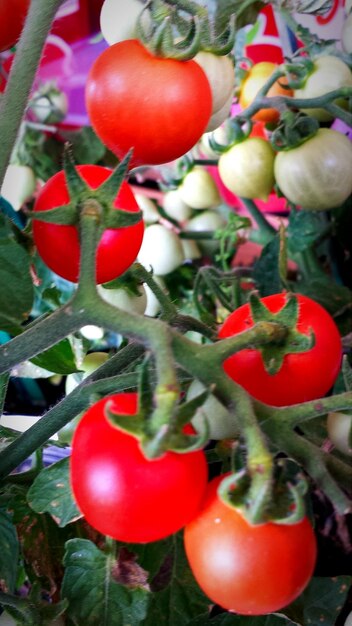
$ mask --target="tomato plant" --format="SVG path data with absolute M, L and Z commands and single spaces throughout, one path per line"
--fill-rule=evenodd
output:
M 326 394 L 335 382 L 341 363 L 342 351 L 340 334 L 333 319 L 323 307 L 307 296 L 298 295 L 298 317 L 296 327 L 299 332 L 307 335 L 314 332 L 314 343 L 310 349 L 303 352 L 286 354 L 278 372 L 270 375 L 266 368 L 260 351 L 256 349 L 241 350 L 224 361 L 223 367 L 226 373 L 258 400 L 274 406 L 283 406 L 315 399 Z M 219 338 L 230 337 L 252 327 L 254 323 L 249 304 L 244 304 L 229 315 L 219 330 Z M 283 292 L 262 298 L 262 303 L 273 313 L 279 312 L 285 304 L 286 296 Z
M 0 51 L 6 50 L 15 45 L 20 36 L 30 4 L 30 0 L 11 0 L 11 4 L 6 0 L 0 0 Z
M 148 460 L 144 455 L 136 438 L 113 426 L 108 420 L 105 411 L 108 405 L 110 411 L 129 415 L 136 414 L 138 397 L 136 393 L 114 394 L 94 404 L 85 414 L 78 424 L 72 443 L 71 468 L 71 483 L 76 502 L 88 523 L 99 531 L 120 541 L 135 542 L 151 542 L 165 537 L 180 529 L 194 517 L 198 509 L 205 490 L 207 479 L 207 466 L 204 453 L 200 451 L 181 454 L 173 452 L 166 452 L 158 459 Z
M 250 137 L 234 145 L 220 156 L 218 165 L 220 178 L 226 187 L 233 193 L 239 196 L 252 199 L 257 198 L 266 200 L 272 190 L 274 183 L 274 162 L 275 154 L 269 142 L 262 138 L 258 137 Z
M 216 493 L 223 476 L 213 479 L 210 483 L 200 512 L 184 529 L 184 540 L 187 557 L 193 573 L 200 587 L 213 602 L 228 610 L 245 615 L 260 615 L 277 611 L 290 603 L 299 596 L 308 583 L 313 573 L 316 559 L 316 541 L 311 524 L 306 517 L 300 522 L 290 525 L 283 525 L 270 522 L 252 526 L 245 519 L 240 511 L 223 502 Z
M 40 256 L 50 269 L 67 280 L 77 282 L 79 273 L 80 249 L 78 230 L 75 226 L 52 224 L 34 220 L 33 225 L 33 233 L 34 241 Z M 141 221 L 136 224 L 127 228 L 105 230 L 100 241 L 97 252 L 97 264 L 96 275 L 97 283 L 109 282 L 126 271 L 135 260 L 142 242 L 144 229 L 143 222 Z M 64 171 L 60 171 L 48 180 L 39 192 L 34 207 L 34 211 L 39 212 L 69 203 L 69 196 Z M 77 170 L 93 190 L 100 185 L 110 176 L 111 170 L 102 166 L 92 165 L 77 166 Z M 118 210 L 125 210 L 133 212 L 139 211 L 139 207 L 128 184 L 124 181 L 115 200 L 114 207 Z
M 254 100 L 258 92 L 264 85 L 279 66 L 275 63 L 264 61 L 255 64 L 250 69 L 240 88 L 239 103 L 243 109 L 247 108 Z M 281 77 L 271 86 L 266 95 L 270 97 L 282 95 L 287 96 L 293 96 L 293 91 L 287 87 L 287 78 Z M 253 115 L 254 120 L 266 122 L 277 122 L 279 119 L 279 113 L 277 109 L 273 108 L 263 108 Z
M 86 101 L 89 118 L 96 132 L 105 145 L 121 159 L 133 147 L 132 166 L 161 164 L 175 159 L 183 155 L 194 146 L 204 131 L 211 115 L 212 99 L 209 83 L 203 71 L 195 61 L 181 61 L 153 56 L 138 40 L 127 40 L 115 44 L 101 53 L 92 66 L 86 83 Z
M 292 202 L 309 210 L 327 210 L 342 205 L 352 193 L 352 144 L 347 137 L 333 129 L 320 128 L 314 136 L 309 138 L 300 145 L 291 149 L 279 152 L 275 159 L 274 167 L 275 179 L 282 193 Z

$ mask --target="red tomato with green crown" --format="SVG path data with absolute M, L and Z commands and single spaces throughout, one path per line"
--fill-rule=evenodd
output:
M 324 396 L 334 384 L 340 369 L 342 354 L 341 338 L 337 327 L 332 317 L 319 303 L 304 295 L 298 295 L 298 316 L 296 328 L 299 332 L 308 335 L 314 332 L 314 345 L 306 351 L 286 354 L 281 367 L 277 373 L 269 374 L 265 367 L 262 355 L 259 349 L 243 349 L 225 360 L 223 366 L 226 373 L 256 399 L 273 406 L 292 405 Z M 249 304 L 244 304 L 227 317 L 220 329 L 218 336 L 222 339 L 235 335 L 249 329 L 254 325 Z M 262 303 L 273 313 L 279 312 L 286 303 L 286 293 L 280 293 L 261 298 Z
M 207 78 L 201 67 L 193 60 L 183 61 L 155 56 L 137 40 L 131 39 L 114 44 L 102 52 L 95 61 L 88 76 L 86 87 L 86 102 L 88 114 L 93 127 L 104 144 L 116 155 L 121 158 L 133 147 L 131 166 L 150 165 L 165 163 L 179 158 L 191 149 L 201 137 L 210 118 L 212 107 L 211 89 Z
M 245 615 L 260 615 L 275 612 L 288 605 L 300 595 L 308 583 L 314 571 L 317 549 L 315 534 L 307 517 L 296 523 L 287 525 L 268 522 L 257 525 L 251 525 L 240 511 L 225 503 L 218 496 L 217 489 L 224 476 L 220 476 L 210 481 L 201 511 L 184 529 L 184 538 L 186 553 L 193 574 L 204 593 L 215 603 L 228 610 Z
M 77 282 L 79 277 L 80 246 L 78 229 L 73 225 L 61 225 L 42 222 L 38 220 L 33 220 L 33 236 L 39 255 L 49 268 L 61 277 L 73 282 Z M 136 259 L 143 240 L 144 228 L 143 219 L 136 224 L 127 227 L 105 230 L 98 245 L 96 264 L 96 279 L 98 284 L 111 281 L 125 272 Z M 70 203 L 64 170 L 62 170 L 49 179 L 42 188 L 39 193 L 34 206 L 34 212 L 43 211 Z M 79 165 L 77 170 L 92 189 L 97 189 L 113 172 L 108 168 L 96 165 Z M 114 201 L 114 209 L 135 212 L 140 210 L 129 185 L 124 180 Z
M 162 539 L 178 531 L 197 515 L 206 488 L 208 475 L 206 459 L 203 450 L 181 453 L 167 451 L 159 458 L 151 460 L 145 457 L 136 437 L 123 431 L 109 422 L 106 413 L 107 405 L 112 413 L 126 414 L 126 419 L 137 412 L 138 398 L 137 393 L 120 393 L 103 399 L 94 404 L 81 419 L 73 436 L 70 466 L 71 483 L 75 500 L 87 522 L 100 532 L 123 542 L 143 543 Z

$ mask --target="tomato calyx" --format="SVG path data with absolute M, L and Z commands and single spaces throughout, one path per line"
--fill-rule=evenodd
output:
M 252 478 L 248 470 L 244 465 L 244 459 L 237 452 L 236 467 L 235 472 L 224 475 L 218 487 L 218 496 L 225 504 L 240 511 L 247 521 L 254 526 L 271 522 L 284 525 L 296 524 L 304 518 L 306 513 L 306 504 L 305 499 L 308 489 L 307 481 L 300 467 L 291 459 L 279 459 L 275 462 L 273 474 L 257 491 L 251 490 Z
M 237 115 L 236 117 L 226 120 L 224 126 L 226 138 L 226 144 L 217 142 L 213 133 L 209 138 L 209 145 L 211 149 L 220 154 L 227 152 L 233 146 L 244 141 L 249 138 L 253 127 L 253 122 L 249 119 Z
M 82 177 L 76 167 L 68 146 L 67 145 L 64 156 L 64 169 L 70 201 L 68 204 L 39 212 L 34 211 L 30 213 L 33 219 L 53 224 L 64 225 L 79 225 L 81 215 L 88 214 L 96 219 L 102 231 L 106 229 L 117 229 L 134 225 L 142 220 L 142 211 L 131 212 L 122 210 L 118 211 L 114 209 L 113 204 L 117 194 L 125 177 L 131 156 L 130 150 L 108 178 L 96 189 L 91 188 Z
M 309 116 L 302 114 L 296 114 L 291 111 L 287 111 L 282 116 L 281 121 L 277 128 L 273 131 L 270 138 L 270 142 L 275 151 L 285 151 L 297 147 L 316 135 L 320 127 L 318 120 Z
M 263 321 L 281 323 L 286 329 L 286 335 L 281 341 L 274 344 L 265 345 L 257 348 L 261 353 L 265 369 L 269 375 L 276 375 L 282 367 L 285 356 L 291 354 L 295 354 L 308 351 L 314 346 L 315 338 L 312 329 L 309 335 L 301 333 L 297 330 L 297 324 L 299 311 L 299 307 L 297 297 L 291 293 L 286 293 L 286 302 L 283 308 L 276 313 L 272 313 L 263 303 L 256 292 L 252 292 L 249 299 L 252 318 L 255 323 Z
M 178 0 L 172 3 L 161 0 L 151 0 L 146 5 L 139 16 L 136 26 L 137 36 L 143 45 L 147 47 L 154 55 L 183 61 L 191 59 L 201 50 L 208 51 L 218 55 L 227 55 L 233 48 L 235 37 L 235 16 L 231 15 L 224 30 L 215 35 L 215 28 L 206 8 L 194 2 L 187 0 Z M 149 14 L 148 27 L 145 29 L 144 14 L 147 10 Z
M 121 414 L 111 410 L 111 403 L 107 402 L 105 409 L 107 418 L 112 425 L 138 439 L 142 450 L 146 458 L 151 459 L 159 458 L 167 451 L 174 451 L 182 454 L 202 449 L 209 439 L 209 426 L 204 416 L 204 426 L 199 433 L 194 430 L 190 423 L 196 412 L 199 411 L 211 392 L 206 390 L 190 400 L 174 406 L 167 415 L 169 404 L 168 396 L 170 389 L 160 387 L 154 390 L 150 378 L 150 355 L 147 355 L 140 367 L 138 386 L 138 408 L 135 414 Z M 159 418 L 162 413 L 162 422 Z

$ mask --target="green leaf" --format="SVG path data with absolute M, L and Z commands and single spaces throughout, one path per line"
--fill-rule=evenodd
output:
M 97 136 L 91 127 L 84 127 L 78 132 L 76 132 L 70 136 L 71 149 L 76 162 L 82 164 L 94 164 L 99 162 L 104 156 L 106 152 L 106 148 Z
M 238 615 L 232 615 L 228 613 L 224 613 L 213 618 L 209 619 L 206 614 L 188 622 L 186 626 L 297 626 L 296 622 L 293 622 L 285 616 L 277 614 L 272 614 L 256 617 L 249 617 Z
M 0 329 L 17 333 L 20 325 L 28 318 L 32 306 L 34 295 L 33 285 L 30 273 L 30 257 L 24 248 L 16 242 L 8 223 L 5 217 L 0 214 L 0 287 L 1 297 L 0 320 Z
M 285 609 L 281 609 L 289 618 L 295 620 L 302 625 L 309 624 L 322 624 L 325 626 L 334 626 L 337 618 L 346 599 L 348 593 L 352 578 L 348 576 L 342 576 L 333 578 L 323 577 L 314 577 L 306 589 L 295 602 Z
M 32 586 L 29 595 L 25 597 L 1 594 L 0 599 L 2 605 L 6 607 L 7 613 L 13 617 L 21 626 L 50 626 L 56 618 L 60 616 L 64 611 L 67 605 L 67 601 L 62 601 L 55 604 L 42 600 L 42 589 L 39 582 L 35 582 Z
M 172 548 L 165 560 L 162 570 L 162 576 L 157 576 L 151 584 L 152 590 L 160 588 L 152 596 L 147 618 L 143 623 L 143 626 L 166 626 L 182 624 L 188 624 L 191 619 L 206 611 L 210 602 L 208 598 L 204 595 L 195 581 L 189 566 L 184 552 L 182 535 L 179 534 L 172 537 Z
M 66 375 L 77 371 L 74 354 L 70 341 L 68 339 L 64 339 L 39 355 L 31 359 L 31 362 L 38 366 L 55 373 L 63 375 Z
M 72 539 L 66 543 L 66 551 L 64 559 L 65 571 L 62 588 L 62 596 L 69 601 L 68 615 L 77 626 L 132 626 L 139 626 L 146 615 L 149 593 L 142 585 L 126 586 L 116 581 L 117 560 L 112 554 L 105 554 L 94 545 L 91 541 L 83 539 Z
M 19 547 L 16 529 L 10 516 L 2 509 L 0 509 L 0 552 L 1 556 L 0 563 L 0 578 L 1 584 L 0 586 L 3 591 L 14 591 L 17 574 Z
M 38 513 L 42 513 L 46 512 L 50 514 L 58 525 L 61 528 L 74 521 L 80 518 L 81 514 L 74 501 L 72 495 L 69 478 L 69 459 L 65 458 L 50 466 L 42 470 L 35 479 L 28 492 L 27 496 L 28 502 L 31 508 Z
M 321 238 L 328 228 L 328 224 L 326 214 L 323 212 L 298 210 L 294 208 L 291 208 L 287 233 L 289 249 L 291 253 L 296 253 L 301 252 L 310 247 Z
M 315 300 L 323 306 L 332 315 L 344 310 L 346 308 L 348 311 L 351 307 L 352 301 L 352 293 L 348 288 L 337 284 L 328 278 L 314 278 L 312 276 L 310 280 L 300 281 L 291 285 L 293 291 L 295 291 L 303 295 L 307 295 Z
M 279 235 L 276 235 L 269 243 L 264 246 L 260 258 L 255 262 L 253 270 L 253 277 L 257 287 L 262 297 L 273 294 L 278 293 L 282 291 L 282 282 L 280 274 L 280 252 L 281 244 Z

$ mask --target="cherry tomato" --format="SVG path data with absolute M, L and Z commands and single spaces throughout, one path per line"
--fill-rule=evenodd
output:
M 241 87 L 239 99 L 239 103 L 242 109 L 247 108 L 254 100 L 258 92 L 268 80 L 273 73 L 279 67 L 275 63 L 263 61 L 256 64 L 251 68 Z M 282 95 L 287 96 L 292 96 L 294 92 L 286 87 L 287 81 L 286 77 L 281 77 L 268 91 L 266 95 L 269 97 Z M 260 109 L 251 119 L 267 122 L 276 122 L 279 118 L 279 112 L 274 108 Z
M 226 373 L 258 400 L 274 406 L 289 405 L 315 399 L 324 396 L 334 384 L 340 368 L 342 353 L 341 338 L 335 322 L 326 310 L 319 304 L 310 298 L 302 295 L 298 295 L 299 311 L 298 315 L 297 330 L 301 333 L 308 335 L 313 331 L 315 339 L 313 347 L 305 352 L 287 354 L 279 371 L 275 374 L 271 375 L 266 371 L 260 350 L 254 349 L 244 349 L 225 360 L 223 366 Z M 249 304 L 245 304 L 230 314 L 220 328 L 219 337 L 223 339 L 237 334 L 252 327 L 253 321 L 250 310 Z M 262 302 L 271 312 L 276 313 L 282 309 L 286 301 L 285 293 L 280 293 L 262 298 Z
M 290 525 L 277 524 L 270 522 L 253 526 L 246 521 L 241 512 L 224 503 L 216 494 L 223 475 L 210 481 L 201 511 L 184 529 L 184 540 L 187 557 L 193 573 L 200 587 L 213 602 L 228 610 L 245 615 L 259 615 L 274 612 L 288 605 L 300 595 L 310 580 L 314 569 L 316 558 L 316 540 L 311 524 L 306 517 L 300 522 Z
M 296 148 L 289 149 L 278 153 L 275 159 L 274 168 L 275 179 L 282 193 L 292 202 L 308 210 L 328 210 L 341 205 L 352 194 L 352 144 L 346 136 L 332 129 L 320 128 L 315 135 Z
M 111 396 L 97 402 L 87 411 L 80 421 L 73 437 L 70 470 L 71 481 L 74 497 L 79 508 L 89 524 L 102 533 L 124 542 L 144 543 L 159 540 L 178 531 L 196 515 L 205 492 L 207 481 L 207 465 L 204 451 L 185 453 L 166 452 L 158 459 L 148 460 L 144 455 L 136 438 L 115 427 L 108 421 L 105 412 L 108 403 L 111 410 L 127 416 L 136 414 L 138 398 L 136 393 L 123 393 Z
M 72 282 L 77 282 L 79 274 L 80 247 L 78 230 L 75 226 L 51 224 L 33 220 L 33 231 L 34 241 L 39 254 L 48 267 L 60 276 Z M 98 246 L 96 279 L 98 283 L 109 282 L 126 271 L 135 260 L 143 239 L 144 226 L 142 220 L 133 226 L 122 228 L 105 230 Z M 69 203 L 69 198 L 64 171 L 60 171 L 48 180 L 39 193 L 34 206 L 34 211 L 43 211 Z M 92 189 L 97 189 L 110 175 L 112 171 L 107 168 L 96 165 L 81 165 L 76 168 Z M 114 203 L 116 209 L 134 212 L 138 211 L 139 207 L 128 184 L 124 181 Z
M 152 224 L 146 228 L 142 245 L 138 255 L 138 261 L 148 270 L 152 269 L 159 276 L 163 276 L 175 270 L 183 263 L 185 259 L 181 241 L 177 233 L 162 224 Z
M 204 167 L 196 165 L 184 177 L 178 189 L 179 195 L 186 205 L 194 209 L 208 209 L 220 204 L 220 195 L 215 182 L 213 178 L 210 174 Z
M 352 415 L 341 412 L 329 412 L 327 419 L 327 428 L 329 439 L 333 443 L 335 448 L 341 452 L 348 455 L 352 455 L 352 447 L 349 443 L 349 435 L 352 428 Z
M 314 68 L 301 88 L 295 90 L 294 96 L 298 98 L 312 98 L 320 96 L 343 87 L 352 87 L 352 73 L 348 65 L 334 55 L 323 55 L 314 60 Z M 308 109 L 302 109 L 305 113 L 316 118 L 320 121 L 328 121 L 333 119 L 333 115 L 322 108 Z M 343 99 L 337 103 L 343 105 Z
M 0 52 L 8 49 L 15 45 L 20 36 L 30 4 L 30 0 L 0 0 Z
M 230 191 L 238 196 L 253 199 L 259 198 L 266 201 L 274 185 L 274 165 L 275 153 L 269 142 L 260 137 L 250 137 L 234 145 L 220 156 L 218 164 L 218 169 L 219 175 L 223 183 Z
M 208 79 L 212 94 L 212 109 L 211 116 L 207 125 L 206 130 L 208 132 L 217 128 L 229 117 L 234 95 L 234 86 L 235 80 L 233 60 L 228 56 L 219 56 L 207 51 L 201 51 L 193 58 L 203 69 Z
M 202 135 L 210 118 L 212 103 L 210 86 L 203 69 L 194 61 L 181 61 L 153 56 L 138 40 L 126 40 L 117 43 L 102 52 L 95 61 L 87 78 L 86 93 L 86 102 L 89 118 L 96 132 L 105 145 L 121 159 L 133 147 L 132 166 L 160 164 L 173 160 L 183 155 L 193 147 Z

